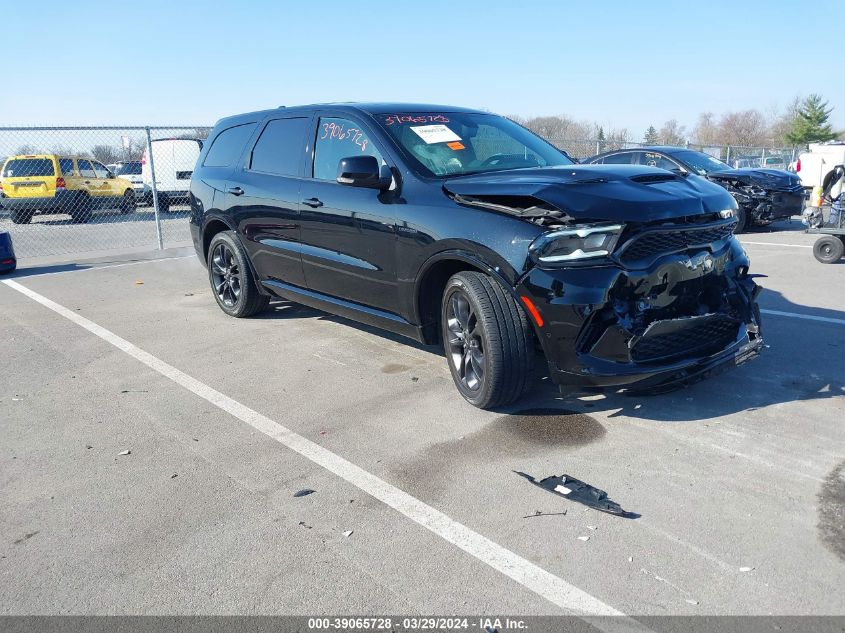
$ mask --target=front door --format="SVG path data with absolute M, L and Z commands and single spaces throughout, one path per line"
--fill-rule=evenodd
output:
M 395 206 L 382 201 L 383 194 L 375 189 L 353 187 L 339 184 L 336 180 L 338 164 L 341 159 L 357 155 L 373 155 L 384 165 L 383 155 L 363 124 L 357 121 L 325 115 L 317 118 L 313 131 L 313 157 L 301 191 L 301 221 L 302 261 L 306 284 L 310 290 L 367 306 L 394 312 L 396 303 L 396 263 Z

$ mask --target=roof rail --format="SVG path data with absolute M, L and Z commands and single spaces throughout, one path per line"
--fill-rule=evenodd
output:
M 279 108 L 277 109 L 283 109 L 287 107 L 285 105 L 281 105 L 277 107 Z

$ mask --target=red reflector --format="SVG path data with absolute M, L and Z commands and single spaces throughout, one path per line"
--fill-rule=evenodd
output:
M 799 159 L 796 164 L 796 172 L 800 172 L 801 170 L 801 163 L 800 159 Z
M 11 259 L 6 259 L 8 260 L 3 260 L 0 264 L 6 265 L 13 264 L 15 260 Z
M 56 180 L 56 189 L 65 189 L 66 185 L 65 180 L 63 177 L 57 177 Z
M 532 301 L 528 297 L 520 296 L 521 300 L 535 321 L 538 327 L 543 327 L 544 322 L 538 310 Z

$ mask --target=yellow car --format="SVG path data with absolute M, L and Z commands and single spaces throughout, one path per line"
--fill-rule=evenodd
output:
M 2 168 L 0 184 L 0 203 L 4 209 L 9 210 L 12 221 L 17 224 L 28 224 L 35 214 L 66 213 L 74 222 L 83 223 L 90 221 L 94 209 L 119 209 L 121 213 L 132 213 L 135 209 L 135 196 L 132 183 L 128 180 L 117 177 L 101 163 L 90 158 L 42 154 L 38 155 L 19 155 L 8 158 Z

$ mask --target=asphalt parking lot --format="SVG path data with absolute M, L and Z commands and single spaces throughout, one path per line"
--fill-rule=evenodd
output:
M 220 312 L 209 291 L 205 270 L 188 249 L 65 265 L 24 266 L 0 291 L 0 465 L 0 603 L 4 614 L 435 614 L 468 613 L 555 614 L 845 614 L 845 498 L 845 364 L 845 264 L 822 266 L 812 258 L 810 237 L 793 224 L 741 237 L 761 278 L 766 352 L 750 364 L 684 390 L 651 398 L 608 394 L 565 400 L 542 378 L 525 401 L 511 411 L 485 412 L 467 405 L 456 392 L 440 352 L 310 309 L 280 302 L 259 319 L 233 320 Z M 597 512 L 532 486 L 512 471 L 543 477 L 566 473 L 600 488 L 638 518 L 626 519 Z

